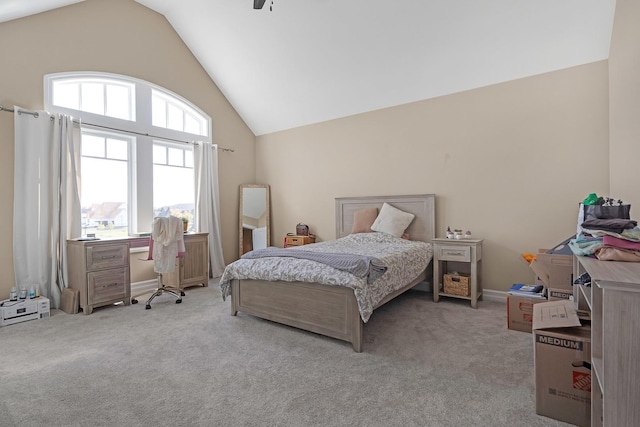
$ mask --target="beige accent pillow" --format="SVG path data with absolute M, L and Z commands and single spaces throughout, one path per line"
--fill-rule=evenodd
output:
M 375 220 L 378 214 L 378 209 L 374 207 L 375 208 L 367 208 L 361 209 L 354 211 L 353 224 L 351 234 L 359 233 L 368 233 L 372 232 L 371 227 Z
M 390 234 L 396 237 L 401 237 L 407 228 L 415 217 L 415 215 L 407 212 L 405 212 L 390 205 L 385 202 L 382 207 L 379 214 L 371 227 L 371 230 Z

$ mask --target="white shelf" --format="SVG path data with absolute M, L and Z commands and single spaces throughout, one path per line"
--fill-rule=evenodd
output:
M 640 341 L 638 331 L 640 324 L 640 263 L 630 262 L 602 261 L 588 257 L 575 257 L 574 275 L 588 272 L 592 281 L 591 287 L 580 285 L 575 288 L 574 295 L 578 298 L 583 297 L 591 311 L 591 348 L 592 380 L 592 395 L 591 426 L 640 426 L 640 411 L 637 406 L 640 401 L 640 367 L 637 358 L 640 353 Z

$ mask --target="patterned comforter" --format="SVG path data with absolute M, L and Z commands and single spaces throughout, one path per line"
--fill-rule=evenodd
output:
M 346 253 L 371 256 L 380 259 L 387 267 L 387 272 L 371 284 L 367 284 L 366 278 L 360 278 L 348 273 L 311 260 L 286 257 L 273 257 L 254 259 L 240 259 L 228 265 L 221 278 L 220 283 L 223 299 L 231 295 L 231 281 L 235 279 L 250 279 L 270 281 L 292 281 L 313 282 L 328 285 L 345 286 L 353 289 L 362 320 L 367 322 L 375 306 L 387 295 L 403 287 L 417 277 L 428 265 L 432 258 L 433 251 L 430 243 L 405 240 L 383 233 L 357 233 L 333 241 L 316 243 L 293 248 L 303 250 L 336 253 Z

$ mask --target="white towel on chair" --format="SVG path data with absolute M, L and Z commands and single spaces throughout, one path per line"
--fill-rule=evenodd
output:
M 159 273 L 168 273 L 174 271 L 176 259 L 180 253 L 185 253 L 185 248 L 183 236 L 183 224 L 181 219 L 173 216 L 168 217 L 160 217 L 154 218 L 152 230 L 152 238 L 154 241 L 153 251 L 152 255 L 154 260 L 154 270 Z

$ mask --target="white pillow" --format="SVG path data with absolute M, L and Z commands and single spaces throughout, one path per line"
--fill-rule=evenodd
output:
M 396 237 L 401 237 L 414 218 L 415 215 L 396 208 L 384 202 L 379 214 L 371 227 L 371 230 L 390 234 Z

